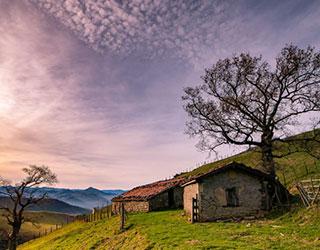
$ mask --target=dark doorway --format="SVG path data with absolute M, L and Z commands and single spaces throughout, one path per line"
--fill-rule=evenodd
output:
M 234 187 L 226 189 L 226 194 L 227 206 L 230 207 L 235 207 L 239 206 L 239 200 L 237 194 L 236 189 L 237 188 Z
M 168 192 L 168 203 L 169 207 L 174 207 L 175 204 L 174 199 L 174 193 L 173 189 L 170 189 Z

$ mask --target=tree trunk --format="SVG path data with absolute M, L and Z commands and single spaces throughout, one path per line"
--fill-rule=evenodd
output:
M 13 232 L 12 232 L 9 237 L 8 244 L 8 249 L 11 250 L 16 250 L 17 244 L 17 234 Z
M 265 171 L 272 176 L 275 177 L 275 164 L 272 153 L 272 148 L 268 146 L 262 148 L 262 164 Z
M 273 133 L 269 131 L 265 131 L 267 132 L 264 132 L 261 138 L 261 142 L 262 144 L 261 148 L 262 152 L 262 165 L 264 170 L 274 178 L 276 177 L 275 170 L 275 164 L 274 160 L 273 155 L 272 141 Z
M 13 226 L 12 231 L 9 236 L 8 247 L 9 250 L 16 250 L 17 246 L 18 235 L 20 230 L 21 224 L 17 222 L 12 226 L 12 228 Z

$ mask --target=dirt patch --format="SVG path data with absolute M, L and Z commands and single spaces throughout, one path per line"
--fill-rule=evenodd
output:
M 192 240 L 187 240 L 186 243 L 192 245 L 197 245 L 201 243 L 201 241 L 199 240 L 194 239 Z

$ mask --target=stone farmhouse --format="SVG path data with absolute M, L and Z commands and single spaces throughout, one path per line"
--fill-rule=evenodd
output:
M 288 192 L 278 181 L 274 181 L 270 176 L 256 169 L 251 168 L 239 163 L 233 162 L 222 167 L 213 170 L 207 173 L 197 177 L 190 181 L 182 185 L 184 188 L 184 210 L 190 216 L 192 221 L 213 221 L 218 219 L 254 217 L 258 217 L 262 216 L 271 209 L 274 200 L 276 195 L 279 201 L 287 200 L 288 196 Z M 277 188 L 278 192 L 274 192 Z
M 183 189 L 181 186 L 181 184 L 185 183 L 185 179 L 181 178 L 174 178 L 172 179 L 160 181 L 145 185 L 137 187 L 116 197 L 112 199 L 112 210 L 115 215 L 119 213 L 121 205 L 123 202 L 125 211 L 130 212 L 146 212 L 153 211 L 176 208 L 183 208 Z

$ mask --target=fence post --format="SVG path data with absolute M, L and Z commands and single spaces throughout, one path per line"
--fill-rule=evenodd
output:
M 306 171 L 307 176 L 309 173 L 309 171 L 306 163 L 304 163 L 304 164 Z
M 125 214 L 124 203 L 121 203 L 120 210 L 120 217 L 121 215 L 120 222 L 120 230 L 124 230 L 125 220 Z

